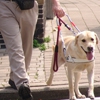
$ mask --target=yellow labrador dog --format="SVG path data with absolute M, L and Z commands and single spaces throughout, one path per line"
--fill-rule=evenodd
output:
M 67 67 L 68 74 L 69 88 L 69 96 L 70 100 L 76 100 L 76 96 L 79 98 L 85 98 L 85 95 L 84 95 L 80 93 L 78 83 L 79 85 L 79 79 L 80 81 L 82 70 L 83 72 L 86 68 L 88 74 L 87 77 L 88 75 L 89 86 L 88 95 L 90 98 L 94 98 L 95 97 L 94 94 L 94 74 L 95 60 L 94 62 L 95 48 L 96 44 L 98 44 L 99 39 L 96 33 L 89 31 L 85 31 L 81 32 L 75 36 L 68 36 L 64 38 L 64 40 L 66 48 L 66 58 L 64 55 L 62 46 L 62 42 L 60 39 L 58 46 L 59 47 L 58 52 L 58 66 L 60 67 L 64 62 Z M 52 69 L 54 58 L 52 58 L 52 62 L 51 67 L 49 79 L 47 81 L 47 85 L 51 85 L 53 78 L 54 74 L 53 67 Z M 74 77 L 74 85 L 73 82 L 73 75 Z M 75 89 L 75 93 L 74 91 Z M 75 94 L 76 92 L 76 95 Z

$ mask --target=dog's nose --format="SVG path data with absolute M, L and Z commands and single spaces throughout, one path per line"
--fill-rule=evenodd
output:
M 87 48 L 89 52 L 93 51 L 93 47 L 87 47 Z

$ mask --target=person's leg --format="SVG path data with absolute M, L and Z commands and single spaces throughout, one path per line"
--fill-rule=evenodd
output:
M 28 11 L 23 12 L 22 15 L 23 19 L 21 19 L 20 23 L 21 27 L 20 25 L 21 29 L 22 40 L 23 48 L 25 57 L 25 61 L 26 71 L 29 67 L 30 63 L 32 54 L 33 42 L 33 38 L 35 29 L 38 16 L 38 6 L 37 2 L 35 2 L 34 7 L 35 8 L 33 8 Z
M 25 62 L 26 72 L 29 67 L 31 59 L 32 54 L 33 42 L 33 37 L 35 29 L 38 16 L 38 5 L 36 1 L 35 0 L 34 6 L 35 7 L 27 11 L 20 11 L 20 8 L 18 13 L 18 11 L 15 13 L 15 12 L 14 10 L 15 15 L 16 15 L 17 22 L 18 21 L 21 33 L 22 41 L 23 48 L 25 57 Z M 10 74 L 11 80 L 12 78 L 13 74 L 12 70 Z M 13 83 L 10 79 L 10 83 L 12 84 Z M 12 87 L 16 89 L 16 87 L 14 86 Z
M 22 41 L 20 32 L 18 23 L 14 15 L 11 10 L 13 8 L 8 9 L 7 5 L 10 5 L 8 6 L 12 7 L 12 4 L 9 2 L 3 1 L 5 2 L 0 2 L 0 30 L 3 36 L 7 49 L 9 57 L 10 65 L 12 73 L 10 78 L 13 80 L 18 90 L 22 83 L 23 84 L 25 82 L 29 83 L 27 82 L 29 82 L 29 78 L 26 72 L 25 65 L 25 59 L 23 50 L 22 45 Z

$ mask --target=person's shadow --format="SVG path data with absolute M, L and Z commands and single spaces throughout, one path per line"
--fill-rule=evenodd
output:
M 95 27 L 89 31 L 94 31 L 96 34 L 97 32 L 97 34 L 100 40 L 100 27 Z

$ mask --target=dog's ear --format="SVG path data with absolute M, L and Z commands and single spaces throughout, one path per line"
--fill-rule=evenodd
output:
M 75 44 L 76 46 L 79 36 L 80 35 L 76 35 L 75 38 Z
M 100 43 L 99 42 L 99 38 L 97 34 L 95 33 L 94 32 L 96 39 L 96 44 Z

